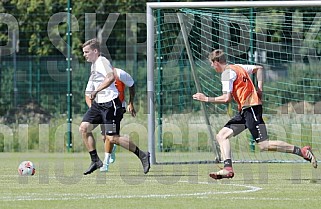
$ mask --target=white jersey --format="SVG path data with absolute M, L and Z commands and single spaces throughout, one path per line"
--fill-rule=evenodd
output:
M 249 75 L 253 74 L 253 70 L 255 69 L 257 65 L 250 65 L 238 64 L 234 64 L 240 66 L 244 69 L 246 70 L 246 71 Z
M 126 86 L 130 87 L 134 85 L 134 81 L 130 74 L 129 74 L 125 71 L 121 69 L 117 68 L 113 68 L 116 70 L 116 73 L 120 81 L 124 83 Z
M 117 81 L 117 85 L 121 85 L 121 87 L 116 86 L 119 91 L 119 97 L 122 102 L 122 107 L 126 108 L 127 104 L 126 103 L 124 91 L 125 91 L 125 86 L 132 87 L 134 85 L 134 81 L 130 74 L 123 70 L 118 68 L 114 68 L 117 75 L 117 79 L 124 84 L 119 84 Z
M 236 79 L 237 76 L 235 72 L 231 69 L 224 70 L 221 76 L 222 88 L 222 92 L 225 93 L 229 93 L 233 91 L 233 83 Z M 256 65 L 252 65 L 234 64 L 243 68 L 249 74 L 253 74 L 253 71 L 256 67 Z
M 106 77 L 107 74 L 111 72 L 112 74 L 112 66 L 109 61 L 109 60 L 104 57 L 100 56 L 99 56 L 95 62 L 91 66 L 91 74 L 88 81 L 86 88 L 86 95 L 90 97 L 90 93 L 96 89 L 103 82 Z M 119 96 L 118 95 L 118 91 L 116 87 L 115 86 L 115 82 L 113 82 L 110 86 L 104 89 L 97 93 L 95 100 L 98 103 L 103 103 L 111 101 Z

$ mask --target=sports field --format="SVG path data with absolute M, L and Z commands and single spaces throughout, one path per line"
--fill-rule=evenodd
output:
M 98 171 L 85 177 L 81 173 L 86 169 L 89 163 L 89 157 L 87 153 L 68 154 L 56 153 L 0 153 L 0 160 L 1 169 L 0 176 L 0 208 L 124 208 L 173 208 L 177 209 L 196 208 L 319 208 L 321 203 L 321 174 L 320 169 L 313 169 L 309 163 L 295 164 L 235 164 L 236 176 L 231 180 L 224 180 L 216 181 L 208 177 L 208 172 L 219 169 L 215 164 L 189 165 L 153 165 L 147 176 L 143 174 L 140 162 L 133 154 L 124 152 L 117 154 L 116 162 L 112 164 L 108 173 L 102 173 Z M 29 177 L 18 176 L 17 169 L 19 162 L 25 160 L 30 160 L 34 162 L 37 170 L 35 176 Z

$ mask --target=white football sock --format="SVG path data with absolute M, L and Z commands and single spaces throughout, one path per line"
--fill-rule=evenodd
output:
M 105 153 L 104 163 L 108 162 L 106 163 L 109 164 L 109 162 L 111 154 L 106 152 Z

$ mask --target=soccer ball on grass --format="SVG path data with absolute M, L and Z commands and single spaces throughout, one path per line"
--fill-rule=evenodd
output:
M 24 161 L 22 162 L 21 162 L 18 168 L 18 171 L 19 175 L 24 176 L 33 176 L 35 173 L 35 168 L 34 164 L 30 161 Z

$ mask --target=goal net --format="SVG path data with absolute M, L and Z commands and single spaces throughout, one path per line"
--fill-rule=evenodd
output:
M 321 137 L 321 102 L 321 75 L 320 71 L 321 37 L 321 3 L 314 1 L 282 1 L 261 2 L 229 2 L 147 3 L 148 87 L 148 113 L 149 149 L 152 155 L 152 163 L 206 163 L 220 161 L 220 154 L 215 135 L 236 112 L 236 104 L 221 105 L 204 103 L 193 100 L 192 95 L 197 92 L 202 92 L 206 95 L 214 97 L 222 95 L 220 77 L 210 65 L 207 54 L 215 49 L 222 49 L 227 54 L 229 64 L 255 64 L 264 66 L 264 98 L 263 102 L 264 116 L 270 140 L 281 140 L 299 146 L 310 145 L 318 157 L 320 157 Z M 234 161 L 243 162 L 302 162 L 302 158 L 295 155 L 273 152 L 261 152 L 252 139 L 249 131 L 245 131 L 231 139 L 232 157 Z

